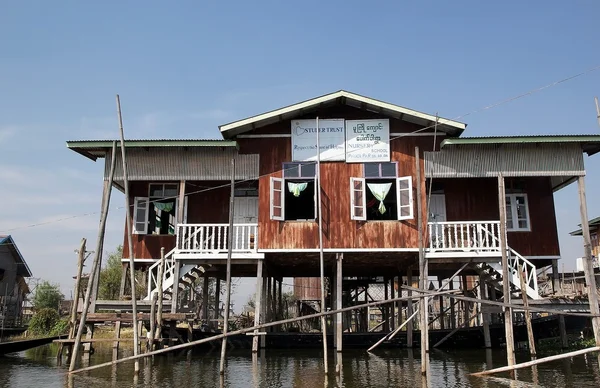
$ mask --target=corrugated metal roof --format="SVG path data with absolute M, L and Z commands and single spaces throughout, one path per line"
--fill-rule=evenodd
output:
M 459 136 L 466 128 L 466 124 L 456 121 L 439 117 L 385 102 L 342 90 L 338 91 L 254 116 L 219 126 L 221 133 L 227 138 L 276 122 L 292 119 L 297 116 L 320 107 L 331 105 L 337 102 L 369 111 L 380 112 L 385 115 L 425 126 L 432 125 L 437 121 L 439 130 Z
M 591 227 L 600 225 L 600 217 L 596 217 L 595 219 L 589 220 L 588 225 Z M 582 236 L 583 232 L 582 229 L 580 229 L 570 232 L 570 235 L 575 236 Z M 581 224 L 578 225 L 581 226 Z
M 125 147 L 130 148 L 172 147 L 238 147 L 237 142 L 229 140 L 215 139 L 132 139 L 130 140 L 125 140 Z M 75 140 L 73 141 L 67 141 L 67 147 L 93 160 L 104 157 L 112 147 L 114 141 L 117 141 L 117 146 L 121 145 L 119 140 Z
M 531 144 L 542 143 L 579 143 L 582 147 L 583 151 L 591 155 L 600 151 L 600 135 L 592 134 L 586 135 L 528 135 L 506 136 L 474 137 L 449 138 L 442 141 L 440 148 L 453 145 L 470 145 L 493 144 L 508 144 L 527 143 Z
M 17 263 L 22 264 L 17 266 L 17 274 L 24 277 L 31 277 L 32 273 L 19 250 L 14 241 L 10 235 L 6 235 L 4 236 L 0 236 L 0 245 L 7 245 L 8 249 L 13 253 L 14 258 Z

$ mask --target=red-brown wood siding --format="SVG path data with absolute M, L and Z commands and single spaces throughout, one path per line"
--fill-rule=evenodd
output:
M 228 183 L 230 182 L 213 182 L 209 181 L 197 182 L 186 182 L 186 195 L 188 195 L 187 220 L 188 223 L 228 223 L 230 189 Z M 156 259 L 160 257 L 160 249 L 164 246 L 166 253 L 175 247 L 175 236 L 165 235 L 145 235 L 133 234 L 133 240 L 134 254 L 136 259 Z M 143 196 L 148 196 L 148 185 L 154 182 L 130 182 L 130 203 L 133 211 L 134 197 Z M 123 257 L 128 258 L 129 254 L 127 239 L 127 228 L 125 224 L 124 229 Z
M 416 221 L 416 202 L 414 202 L 415 219 L 404 221 L 354 221 L 350 219 L 350 204 L 349 191 L 350 177 L 363 177 L 362 165 L 357 163 L 333 162 L 322 163 L 321 173 L 322 206 L 323 212 L 324 248 L 418 248 L 418 237 Z M 283 222 L 270 220 L 270 177 L 282 177 L 282 163 L 291 161 L 291 138 L 238 138 L 241 153 L 260 153 L 259 206 L 259 248 L 264 249 L 318 249 L 318 222 L 292 221 Z M 431 137 L 421 137 L 407 136 L 393 140 L 390 145 L 393 161 L 399 162 L 398 170 L 399 176 L 413 176 L 413 197 L 416 198 L 416 181 L 415 146 L 419 146 L 421 154 L 421 169 L 424 174 L 423 152 L 432 149 L 433 143 Z M 344 106 L 331 108 L 311 115 L 318 114 L 322 118 L 385 118 L 385 116 Z M 390 119 L 390 133 L 415 131 L 421 127 L 395 119 Z M 289 120 L 261 128 L 257 133 L 290 133 L 291 124 Z M 425 197 L 422 197 L 423 209 L 423 218 L 425 221 Z M 421 185 L 424 194 L 425 184 L 423 179 Z
M 531 227 L 531 232 L 508 232 L 508 245 L 522 255 L 527 256 L 556 256 L 560 255 L 553 194 L 550 179 L 543 177 L 534 177 L 530 178 L 519 178 L 523 183 L 523 190 L 527 194 Z M 463 179 L 445 179 L 437 181 L 443 183 L 446 203 L 447 221 L 474 221 L 499 220 L 498 193 L 497 178 L 465 178 Z M 506 178 L 506 188 L 510 187 L 512 178 Z

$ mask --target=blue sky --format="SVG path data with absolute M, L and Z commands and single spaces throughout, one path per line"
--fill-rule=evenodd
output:
M 99 212 L 103 167 L 66 149 L 65 140 L 115 138 L 118 134 L 114 94 L 121 96 L 127 138 L 218 138 L 218 125 L 336 90 L 343 89 L 448 118 L 456 118 L 483 107 L 600 65 L 597 19 L 600 3 L 593 1 L 548 2 L 536 1 L 481 2 L 477 1 L 372 2 L 344 1 L 262 2 L 128 1 L 79 2 L 20 1 L 3 3 L 0 8 L 0 197 L 3 204 L 0 231 L 12 233 L 35 276 L 61 283 L 64 293 L 70 296 L 79 240 L 86 236 L 91 250 L 95 245 L 99 214 L 52 222 L 66 217 Z M 466 135 L 555 134 L 599 133 L 593 97 L 600 94 L 600 71 L 596 71 L 512 102 L 461 118 L 468 124 Z M 573 185 L 555 194 L 562 254 L 566 269 L 574 268 L 574 258 L 581 255 L 581 240 L 567 235 L 579 222 L 577 188 Z M 116 247 L 122 240 L 124 216 L 122 195 L 115 195 L 108 226 L 106 248 Z M 600 195 L 598 156 L 586 159 L 589 218 L 600 215 L 600 206 L 593 200 Z M 247 298 L 242 295 L 235 297 L 240 305 Z M 242 294 L 251 289 L 245 286 L 238 289 Z

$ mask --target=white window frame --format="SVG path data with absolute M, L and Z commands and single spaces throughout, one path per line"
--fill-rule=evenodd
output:
M 531 221 L 528 202 L 528 198 L 526 193 L 505 193 L 506 199 L 510 201 L 510 208 L 511 212 L 509 213 L 507 208 L 506 221 L 507 221 L 506 230 L 509 232 L 531 232 Z M 523 197 L 525 204 L 525 211 L 527 224 L 527 228 L 520 228 L 518 224 L 517 199 L 516 201 L 516 197 Z M 508 228 L 508 224 L 509 216 L 512 223 L 512 228 Z
M 414 208 L 412 180 L 412 176 L 407 176 L 403 177 L 396 178 L 397 200 L 397 212 L 398 220 L 408 220 L 414 218 Z M 402 198 L 401 194 L 404 190 L 408 192 L 408 203 L 402 203 Z M 409 214 L 405 216 L 402 216 L 402 208 L 409 208 Z M 402 182 L 408 182 L 408 188 L 402 189 L 400 187 Z
M 366 185 L 365 178 L 350 177 L 350 211 L 352 220 L 367 221 L 366 206 L 366 192 L 365 187 Z M 355 192 L 360 191 L 362 192 L 362 200 L 360 204 L 355 203 Z M 356 210 L 358 209 L 362 209 L 362 216 L 358 216 Z M 356 184 L 358 181 L 360 184 L 360 189 L 356 190 Z
M 285 221 L 285 197 L 284 192 L 285 188 L 284 183 L 285 183 L 283 178 L 270 177 L 270 220 Z M 280 199 L 280 216 L 275 216 L 275 208 L 276 208 L 274 199 L 278 195 Z M 279 191 L 275 187 L 275 182 L 279 182 L 280 186 Z
M 150 202 L 149 197 L 135 197 L 134 200 L 133 224 L 133 234 L 141 234 L 145 235 L 148 234 L 149 216 L 149 210 Z M 137 218 L 138 214 L 138 210 L 144 209 L 140 207 L 140 203 L 145 203 L 145 210 L 143 218 L 141 220 Z

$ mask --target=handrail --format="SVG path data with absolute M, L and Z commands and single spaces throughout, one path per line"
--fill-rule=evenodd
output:
M 498 251 L 500 248 L 499 243 L 489 238 L 489 235 L 493 235 L 500 232 L 500 221 L 445 221 L 443 222 L 428 222 L 429 242 L 429 249 L 433 251 Z M 486 234 L 482 235 L 483 230 Z
M 158 267 L 162 261 L 159 259 L 153 264 L 148 268 L 148 286 L 147 284 L 148 291 L 147 295 L 151 295 L 155 288 L 158 283 Z M 176 248 L 173 248 L 172 250 L 165 254 L 165 259 L 171 258 L 170 262 L 173 262 L 173 259 Z M 163 276 L 164 279 L 167 273 L 167 269 L 169 266 L 169 261 L 166 260 L 165 265 L 165 270 Z
M 177 236 L 176 246 L 178 254 L 213 253 L 226 252 L 228 249 L 228 234 L 233 234 L 232 245 L 232 252 L 257 253 L 257 245 L 258 223 L 236 223 L 231 230 L 229 224 L 221 223 L 213 223 L 211 224 L 177 224 Z

